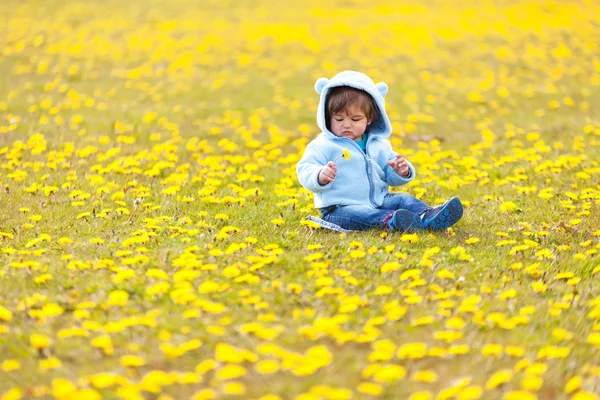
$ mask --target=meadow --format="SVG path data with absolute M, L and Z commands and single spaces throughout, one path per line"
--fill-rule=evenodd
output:
M 600 17 L 600 3 L 591 0 L 379 1 L 353 0 L 292 1 L 104 0 L 4 0 L 0 16 L 0 399 L 258 399 L 262 400 L 425 399 L 582 399 L 600 399 Z M 393 125 L 392 145 L 416 167 L 416 180 L 393 191 L 407 191 L 433 206 L 458 195 L 465 206 L 464 219 L 444 232 L 401 233 L 378 230 L 343 234 L 319 228 L 304 218 L 319 215 L 311 195 L 297 181 L 295 167 L 307 143 L 317 135 L 315 80 L 346 69 L 357 70 L 388 84 L 387 109 Z

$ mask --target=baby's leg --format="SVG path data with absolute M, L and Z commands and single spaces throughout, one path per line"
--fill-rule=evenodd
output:
M 390 193 L 385 196 L 383 203 L 381 207 L 385 209 L 400 210 L 402 209 L 407 210 L 415 214 L 419 215 L 432 208 L 428 206 L 420 200 L 409 194 L 405 193 Z
M 323 214 L 321 219 L 338 225 L 345 229 L 352 230 L 365 230 L 373 228 L 387 228 L 387 217 L 395 211 L 388 209 L 374 209 L 366 206 L 358 205 L 350 205 L 346 206 L 330 207 Z

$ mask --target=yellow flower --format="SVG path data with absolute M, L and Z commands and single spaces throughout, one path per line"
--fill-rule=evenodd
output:
M 543 383 L 543 378 L 542 378 L 538 376 L 533 376 L 527 375 L 522 379 L 521 383 L 521 387 L 523 390 L 532 391 L 536 391 L 540 389 L 542 387 Z
M 224 384 L 223 390 L 225 394 L 234 395 L 244 395 L 246 392 L 246 387 L 243 383 L 239 382 L 232 382 L 225 385 Z
M 129 298 L 129 294 L 127 292 L 120 290 L 115 290 L 110 293 L 109 296 L 108 302 L 107 302 L 109 306 L 115 306 L 120 307 L 124 306 L 127 302 Z
M 506 393 L 502 399 L 505 400 L 536 400 L 537 396 L 531 393 L 524 391 L 513 391 Z
M 110 336 L 100 336 L 95 338 L 90 342 L 90 343 L 92 347 L 97 348 L 103 351 L 104 354 L 108 356 L 112 355 L 113 351 L 113 347 L 112 342 Z
M 595 394 L 587 392 L 579 391 L 581 392 L 577 392 L 571 399 L 572 400 L 598 400 L 598 398 Z
M 277 372 L 279 369 L 279 362 L 275 360 L 262 360 L 256 364 L 256 370 L 261 374 L 271 374 Z
M 486 344 L 482 349 L 481 351 L 482 355 L 487 356 L 498 356 L 502 354 L 503 350 L 503 346 L 498 344 Z
M 0 397 L 1 400 L 18 400 L 22 398 L 23 393 L 21 389 L 17 387 L 13 387 L 15 388 L 10 389 Z
M 552 336 L 558 340 L 560 341 L 565 340 L 569 340 L 573 337 L 573 333 L 566 330 L 565 329 L 555 328 L 552 332 Z
M 354 250 L 350 252 L 350 257 L 354 259 L 364 258 L 366 256 L 366 252 L 365 252 L 361 250 Z
M 433 395 L 429 392 L 425 391 L 419 391 L 421 392 L 416 392 L 411 395 L 409 399 L 410 400 L 429 400 L 433 399 Z
M 419 359 L 425 357 L 427 353 L 427 344 L 422 342 L 418 342 L 414 343 L 407 343 L 403 345 L 398 349 L 397 353 L 397 357 L 401 359 Z
M 513 375 L 512 370 L 504 369 L 497 372 L 489 378 L 484 387 L 489 390 L 493 389 L 501 385 L 510 381 Z
M 46 348 L 50 345 L 51 340 L 47 336 L 35 333 L 30 336 L 30 342 L 32 346 L 38 350 L 42 350 Z
M 514 202 L 509 201 L 502 203 L 499 208 L 501 210 L 499 211 L 507 212 L 511 212 L 517 210 L 517 206 Z
M 239 365 L 234 364 L 230 364 L 218 370 L 216 374 L 216 378 L 220 380 L 224 380 L 235 379 L 246 375 L 246 368 Z
M 334 163 L 341 157 L 345 159 L 345 160 L 349 160 L 351 156 L 351 154 L 348 149 L 344 149 L 341 155 L 337 157 L 333 160 Z
M 565 394 L 570 394 L 580 389 L 582 383 L 582 379 L 581 376 L 577 375 L 570 379 L 566 384 L 564 390 Z
M 532 288 L 535 292 L 540 293 L 546 292 L 548 287 L 547 286 L 543 281 L 534 281 L 536 282 L 532 282 L 531 286 Z
M 361 382 L 357 387 L 358 392 L 365 394 L 367 394 L 373 396 L 378 396 L 382 394 L 383 393 L 383 389 L 381 385 L 375 383 L 367 382 Z
M 424 382 L 429 383 L 436 382 L 438 378 L 438 376 L 434 371 L 428 370 L 422 370 L 417 372 L 413 375 L 412 380 L 418 382 Z
M 12 312 L 0 305 L 0 320 L 10 322 L 12 319 Z
M 506 346 L 505 351 L 507 355 L 514 357 L 521 357 L 524 355 L 525 351 L 524 347 L 518 346 Z
M 19 361 L 17 360 L 11 359 L 7 359 L 9 360 L 5 360 L 0 366 L 0 370 L 1 369 L 6 372 L 14 371 L 20 369 L 21 365 Z
M 403 242 L 415 243 L 418 242 L 418 235 L 416 234 L 403 234 L 400 240 Z
M 44 370 L 48 370 L 60 368 L 62 364 L 60 360 L 54 357 L 51 357 L 47 359 L 43 359 L 39 361 L 39 365 L 40 369 Z
M 144 365 L 145 363 L 143 359 L 141 357 L 133 355 L 125 355 L 121 357 L 120 361 L 121 365 L 122 365 L 126 367 L 139 367 Z
M 56 398 L 63 398 L 77 390 L 75 386 L 68 380 L 61 378 L 56 378 L 52 380 L 52 395 Z
M 536 362 L 526 367 L 525 374 L 538 376 L 543 374 L 547 369 L 547 367 L 544 363 Z
M 473 400 L 481 398 L 482 394 L 483 394 L 483 390 L 481 387 L 474 385 L 466 387 L 465 388 L 461 390 L 457 397 L 458 399 L 465 400 Z
M 442 269 L 437 273 L 437 277 L 441 279 L 455 279 L 455 275 L 451 272 L 446 269 Z
M 215 398 L 216 394 L 214 390 L 212 389 L 201 389 L 201 390 L 195 393 L 192 397 L 193 400 L 209 400 Z
M 401 264 L 400 263 L 395 261 L 390 261 L 392 262 L 387 262 L 382 265 L 380 269 L 382 273 L 395 271 L 396 270 L 401 268 Z
M 378 371 L 377 371 L 373 377 L 374 380 L 378 382 L 388 383 L 396 381 L 402 379 L 406 376 L 406 370 L 404 367 L 397 365 L 388 365 L 383 367 Z

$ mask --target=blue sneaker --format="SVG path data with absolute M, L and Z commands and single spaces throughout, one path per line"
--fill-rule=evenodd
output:
M 390 220 L 390 225 L 393 230 L 397 230 L 405 232 L 413 232 L 424 229 L 423 221 L 420 216 L 411 212 L 407 210 L 402 209 L 394 212 L 394 214 Z
M 430 229 L 436 231 L 442 231 L 453 225 L 460 220 L 463 214 L 463 207 L 458 197 L 454 197 L 439 206 L 425 212 L 423 216 L 423 225 L 425 229 Z

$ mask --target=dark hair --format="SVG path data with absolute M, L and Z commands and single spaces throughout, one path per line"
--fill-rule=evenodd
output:
M 362 90 L 347 86 L 340 86 L 330 89 L 327 95 L 326 105 L 325 107 L 326 111 L 325 115 L 327 128 L 330 129 L 330 120 L 332 115 L 343 111 L 352 106 L 356 106 L 365 113 L 367 119 L 372 120 L 376 117 L 376 108 L 370 95 L 366 92 Z

